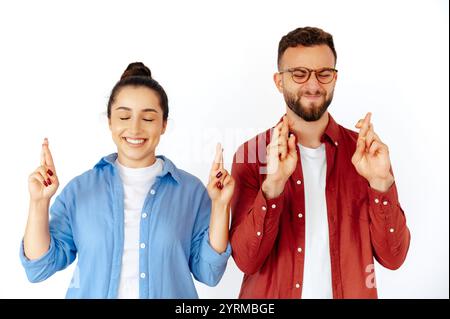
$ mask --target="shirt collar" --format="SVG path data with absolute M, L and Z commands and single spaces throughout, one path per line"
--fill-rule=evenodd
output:
M 163 177 L 167 175 L 171 176 L 178 184 L 181 182 L 180 174 L 178 169 L 172 161 L 166 157 L 162 155 L 157 155 L 156 157 L 161 159 L 163 162 L 163 169 L 159 176 Z M 103 157 L 94 167 L 95 168 L 100 168 L 105 166 L 109 166 L 113 167 L 118 155 L 117 153 L 113 153 Z
M 324 133 L 321 138 L 321 142 L 325 142 L 325 139 L 328 138 L 330 142 L 336 146 L 338 146 L 340 138 L 340 131 L 339 126 L 330 114 L 328 114 L 329 116 L 329 121 Z

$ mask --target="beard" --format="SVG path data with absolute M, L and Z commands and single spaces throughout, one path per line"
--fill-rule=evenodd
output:
M 307 122 L 311 122 L 319 120 L 326 111 L 331 103 L 333 98 L 334 91 L 331 92 L 328 100 L 326 97 L 326 92 L 318 91 L 314 93 L 315 95 L 319 94 L 325 98 L 321 103 L 317 105 L 313 102 L 310 102 L 308 106 L 301 102 L 301 98 L 305 93 L 312 94 L 309 92 L 299 92 L 298 95 L 292 94 L 288 92 L 283 93 L 285 101 L 287 105 L 294 113 Z

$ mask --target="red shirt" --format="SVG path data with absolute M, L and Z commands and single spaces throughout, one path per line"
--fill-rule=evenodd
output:
M 405 260 L 410 241 L 410 234 L 406 224 L 405 215 L 399 203 L 395 182 L 385 194 L 371 188 L 366 179 L 359 175 L 353 165 L 351 159 L 356 148 L 357 133 L 338 125 L 330 115 L 328 125 L 321 139 L 326 148 L 327 173 L 326 178 L 326 197 L 328 217 L 333 298 L 377 298 L 374 275 L 374 257 L 383 266 L 393 270 L 399 268 Z M 297 167 L 286 184 L 283 193 L 277 198 L 266 200 L 260 188 L 265 178 L 266 156 L 266 148 L 270 141 L 271 129 L 242 144 L 234 156 L 232 172 L 236 185 L 231 205 L 232 213 L 232 221 L 230 236 L 233 257 L 238 267 L 245 273 L 239 298 L 301 298 L 303 275 L 305 247 L 305 219 L 309 215 L 305 210 L 305 197 L 303 183 L 303 176 L 299 151 L 297 146 L 298 160 Z

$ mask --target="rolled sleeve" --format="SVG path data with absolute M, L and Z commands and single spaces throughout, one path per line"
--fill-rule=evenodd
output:
M 75 260 L 77 250 L 73 238 L 68 210 L 66 204 L 66 200 L 65 193 L 67 192 L 68 186 L 62 192 L 56 199 L 50 209 L 51 218 L 49 224 L 50 243 L 48 251 L 44 255 L 37 259 L 33 260 L 28 259 L 24 254 L 23 239 L 20 245 L 20 259 L 30 282 L 39 282 L 45 280 L 56 272 L 66 268 Z
M 228 258 L 231 254 L 231 248 L 229 243 L 227 243 L 227 248 L 225 252 L 221 254 L 217 253 L 210 245 L 209 240 L 209 227 L 211 208 L 211 201 L 205 187 L 201 184 L 199 184 L 199 188 L 197 193 L 199 197 L 199 202 L 197 208 L 197 215 L 194 227 L 192 240 L 191 241 L 191 249 L 189 261 L 189 265 L 194 278 L 210 286 L 214 286 L 218 284 L 225 270 Z
M 200 250 L 199 254 L 201 259 L 205 262 L 213 266 L 218 267 L 226 266 L 228 259 L 231 255 L 231 246 L 228 241 L 226 249 L 223 253 L 216 252 L 211 246 L 209 240 L 209 231 L 207 231 L 204 236 L 202 242 L 200 246 Z
M 31 260 L 25 255 L 23 239 L 20 246 L 20 259 L 23 266 L 25 270 L 27 277 L 30 282 L 39 282 L 44 280 L 52 274 L 47 271 L 49 269 L 49 265 L 54 262 L 55 249 L 55 243 L 52 237 L 50 237 L 50 243 L 48 251 L 42 256 L 36 259 Z
M 209 244 L 209 231 L 205 230 L 203 233 L 198 246 L 194 246 L 191 253 L 190 264 L 191 271 L 195 279 L 209 286 L 216 286 L 222 277 L 225 271 L 228 259 L 231 254 L 231 247 L 229 243 L 227 244 L 227 248 L 225 252 L 221 254 L 217 253 Z

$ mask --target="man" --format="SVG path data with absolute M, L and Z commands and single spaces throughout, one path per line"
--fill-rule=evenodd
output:
M 280 40 L 278 54 L 278 71 L 274 76 L 275 84 L 284 97 L 286 104 L 286 113 L 276 127 L 260 134 L 240 147 L 234 156 L 232 174 L 236 183 L 235 194 L 232 201 L 232 222 L 230 236 L 234 260 L 239 268 L 245 273 L 239 298 L 377 298 L 373 257 L 386 268 L 398 269 L 404 261 L 409 247 L 410 237 L 404 214 L 399 203 L 387 147 L 374 131 L 370 113 L 357 122 L 358 134 L 337 124 L 328 112 L 337 79 L 336 54 L 332 36 L 318 28 L 305 27 L 294 30 Z

